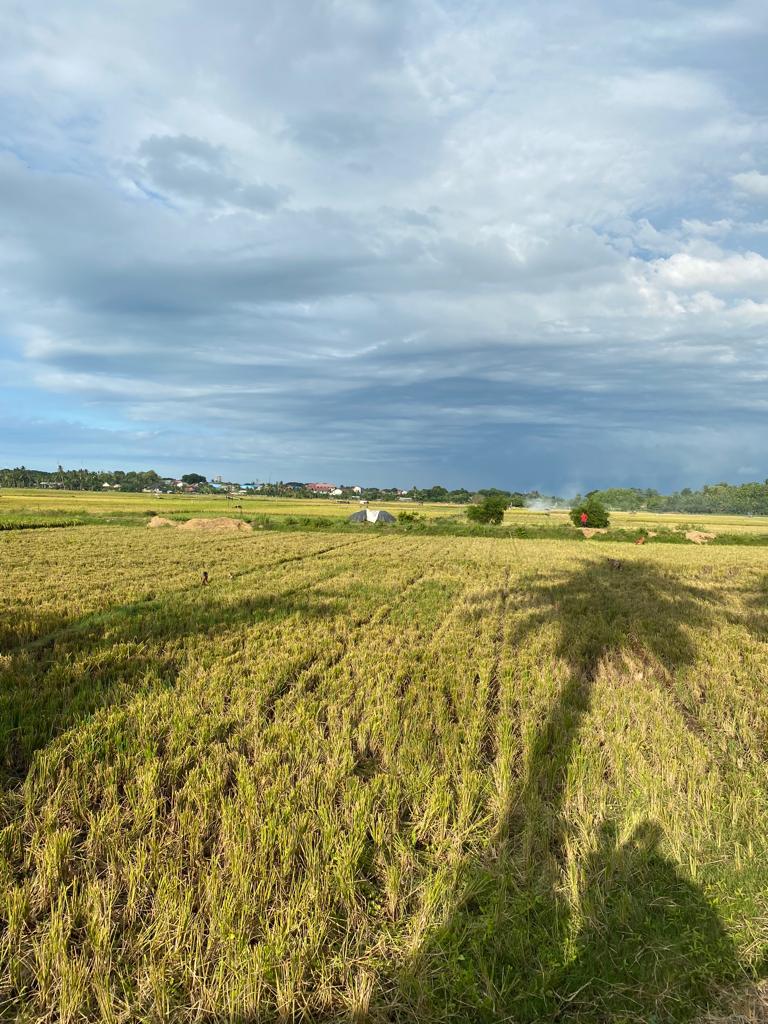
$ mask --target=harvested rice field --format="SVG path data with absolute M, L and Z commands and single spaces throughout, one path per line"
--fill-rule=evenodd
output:
M 647 546 L 402 535 L 376 530 L 347 534 L 195 531 L 88 525 L 0 533 L 0 1017 L 21 1022 L 254 1022 L 258 1021 L 521 1022 L 757 1021 L 766 1019 L 768 959 L 768 548 Z

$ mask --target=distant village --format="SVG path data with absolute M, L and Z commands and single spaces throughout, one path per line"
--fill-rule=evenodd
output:
M 0 487 L 20 487 L 59 490 L 141 493 L 156 495 L 223 495 L 228 498 L 238 498 L 250 496 L 307 498 L 341 501 L 435 502 L 467 504 L 481 496 L 497 494 L 506 496 L 513 505 L 542 501 L 553 503 L 561 499 L 547 498 L 534 491 L 524 493 L 490 488 L 473 491 L 464 488 L 448 489 L 440 485 L 424 488 L 381 487 L 363 486 L 359 484 L 322 481 L 284 481 L 270 482 L 254 480 L 246 482 L 228 481 L 219 474 L 210 479 L 199 473 L 188 473 L 178 477 L 163 477 L 152 471 L 115 471 L 67 470 L 60 466 L 54 471 L 35 470 L 22 467 L 0 469 Z
M 266 496 L 350 499 L 359 499 L 364 497 L 364 492 L 376 497 L 392 500 L 411 501 L 414 497 L 413 493 L 399 488 L 364 488 L 359 485 L 339 484 L 324 482 L 307 482 L 293 481 L 274 483 L 252 481 L 244 483 L 223 482 L 219 477 L 211 481 L 188 483 L 183 480 L 174 480 L 169 482 L 170 489 L 188 494 L 199 493 L 222 493 L 240 497 L 255 494 Z
M 187 477 L 179 478 L 160 478 L 155 486 L 145 486 L 140 488 L 141 493 L 152 494 L 222 494 L 233 497 L 244 497 L 249 495 L 303 497 L 350 498 L 362 498 L 364 491 L 390 500 L 413 501 L 413 493 L 396 488 L 363 488 L 358 485 L 340 485 L 324 482 L 301 482 L 295 481 L 275 483 L 259 482 L 225 482 L 220 477 L 210 481 L 206 479 L 190 481 Z M 28 485 L 42 489 L 68 489 L 68 483 L 52 480 L 42 480 Z M 99 488 L 105 491 L 134 491 L 137 489 L 120 482 L 104 481 Z
M 366 487 L 356 484 L 339 484 L 327 482 L 305 482 L 301 481 L 271 482 L 250 481 L 243 483 L 224 480 L 219 476 L 210 480 L 198 474 L 187 474 L 180 478 L 160 477 L 139 488 L 129 474 L 125 474 L 125 479 L 106 480 L 87 486 L 73 487 L 72 482 L 53 479 L 43 479 L 15 486 L 29 486 L 44 489 L 80 489 L 135 492 L 158 495 L 170 494 L 201 495 L 220 494 L 230 498 L 258 495 L 266 497 L 322 498 L 340 500 L 378 500 L 406 502 L 421 501 L 442 501 L 464 503 L 472 500 L 474 493 L 465 489 L 451 491 L 440 486 L 424 489 L 414 487 L 409 490 L 395 487 L 386 488 Z
M 187 493 L 221 492 L 241 496 L 258 493 L 263 495 L 276 494 L 291 496 L 299 496 L 303 494 L 314 497 L 329 497 L 358 496 L 362 494 L 363 488 L 358 485 L 340 485 L 324 482 L 305 482 L 293 481 L 276 483 L 258 482 L 254 481 L 245 483 L 225 482 L 218 476 L 211 481 L 188 483 L 183 480 L 166 480 L 162 481 L 171 489 Z M 393 496 L 406 495 L 407 492 L 392 487 L 390 490 Z
M 188 473 L 178 477 L 162 477 L 154 471 L 94 471 L 85 469 L 65 470 L 61 465 L 53 472 L 20 467 L 0 469 L 0 488 L 37 488 L 51 490 L 122 492 L 161 495 L 221 495 L 234 499 L 248 496 L 305 498 L 344 502 L 412 502 L 466 504 L 494 495 L 507 497 L 509 506 L 543 510 L 571 507 L 583 500 L 580 494 L 567 498 L 543 494 L 535 489 L 524 492 L 491 487 L 472 491 L 465 488 L 448 489 L 439 485 L 426 488 L 368 487 L 355 483 L 334 483 L 325 481 L 247 482 L 226 481 L 219 474 L 210 479 L 199 473 Z M 594 496 L 611 510 L 705 514 L 768 515 L 768 479 L 733 485 L 723 482 L 707 484 L 697 491 L 686 487 L 665 496 L 654 488 L 616 487 L 587 491 L 586 496 Z

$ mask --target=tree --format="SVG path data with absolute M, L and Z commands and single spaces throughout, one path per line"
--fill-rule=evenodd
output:
M 431 502 L 445 502 L 448 497 L 448 490 L 444 487 L 439 485 L 435 485 L 424 492 L 424 500 Z
M 471 492 L 464 488 L 460 488 L 449 492 L 448 498 L 451 502 L 465 504 L 471 500 Z
M 207 481 L 205 476 L 196 473 L 184 474 L 181 479 L 183 483 L 190 484 L 195 484 L 206 483 Z
M 585 526 L 589 528 L 607 528 L 609 525 L 609 515 L 604 505 L 594 497 L 588 497 L 582 501 L 571 509 L 570 517 L 575 526 Z M 582 522 L 582 514 L 586 514 L 586 522 Z
M 471 521 L 486 524 L 498 525 L 502 523 L 508 504 L 508 498 L 498 494 L 485 497 L 480 503 L 469 505 L 467 509 L 467 516 Z

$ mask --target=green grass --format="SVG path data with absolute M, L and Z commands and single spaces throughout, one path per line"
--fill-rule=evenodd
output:
M 12 512 L 0 517 L 0 531 L 69 527 L 88 523 L 88 518 L 84 516 L 80 517 L 72 516 L 66 517 L 53 513 L 36 514 Z
M 0 1016 L 22 1022 L 356 1020 L 399 1022 L 518 1021 L 630 1022 L 762 1019 L 768 938 L 768 553 L 762 547 L 600 544 L 423 535 L 380 530 L 202 534 L 92 526 L 0 534 L 0 773 Z

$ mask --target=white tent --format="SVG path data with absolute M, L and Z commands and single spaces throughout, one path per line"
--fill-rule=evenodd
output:
M 367 523 L 379 524 L 386 523 L 393 523 L 396 521 L 394 516 L 386 510 L 379 510 L 368 508 L 364 508 L 352 514 L 348 519 L 348 522 Z

